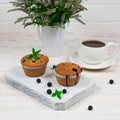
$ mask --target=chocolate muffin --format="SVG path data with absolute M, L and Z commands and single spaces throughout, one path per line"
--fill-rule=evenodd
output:
M 56 78 L 59 84 L 65 86 L 69 86 L 67 87 L 71 86 L 74 86 L 78 83 L 80 79 L 80 75 L 82 71 L 82 68 L 78 65 L 74 63 L 66 62 L 62 62 L 64 63 L 60 63 L 56 66 L 55 70 L 56 74 Z
M 42 54 L 37 54 L 41 51 L 35 51 L 34 47 L 32 50 L 33 54 L 25 55 L 26 56 L 22 57 L 21 62 L 24 72 L 27 76 L 32 77 L 36 77 L 40 76 L 44 74 L 46 70 L 47 64 L 49 60 L 50 59 L 46 56 Z

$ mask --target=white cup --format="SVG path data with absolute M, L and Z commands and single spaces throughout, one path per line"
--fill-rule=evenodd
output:
M 84 40 L 86 41 L 81 41 L 80 46 L 78 51 L 80 58 L 83 61 L 89 64 L 98 64 L 102 62 L 107 59 L 112 58 L 115 53 L 117 46 L 117 44 L 113 42 L 106 43 L 100 40 Z

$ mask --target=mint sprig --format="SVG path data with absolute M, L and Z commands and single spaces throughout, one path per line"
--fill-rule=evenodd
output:
M 52 97 L 56 97 L 55 96 L 59 99 L 63 99 L 62 98 L 61 94 L 62 96 L 62 91 L 60 91 L 56 89 L 54 93 L 53 92 Z
M 39 56 L 38 58 L 38 54 L 42 51 L 41 50 L 37 50 L 37 52 L 33 47 L 32 50 L 32 54 L 28 55 L 28 57 L 26 58 L 30 59 L 35 58 L 33 59 L 38 60 Z

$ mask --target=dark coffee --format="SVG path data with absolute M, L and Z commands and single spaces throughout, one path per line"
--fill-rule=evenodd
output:
M 90 41 L 86 41 L 82 42 L 82 44 L 88 47 L 93 47 L 97 48 L 100 47 L 104 47 L 105 45 L 106 44 L 100 41 L 88 40 Z

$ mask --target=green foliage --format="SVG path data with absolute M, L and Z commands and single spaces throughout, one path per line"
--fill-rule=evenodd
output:
M 36 50 L 33 48 L 32 49 L 32 54 L 31 54 L 26 58 L 30 59 L 35 58 L 33 59 L 38 60 L 38 55 L 40 51 L 41 53 L 41 50 L 34 51 Z
M 65 24 L 69 22 L 70 20 L 70 18 L 75 18 L 80 21 L 80 22 L 84 24 L 84 22 L 79 19 L 80 15 L 78 13 L 82 11 L 86 10 L 86 8 L 80 4 L 85 0 L 17 0 L 13 2 L 10 2 L 15 8 L 11 10 L 9 10 L 9 12 L 19 10 L 17 11 L 22 11 L 27 14 L 26 15 L 25 17 L 18 18 L 16 22 L 15 23 L 19 22 L 23 22 L 24 27 L 28 26 L 29 25 L 35 25 L 58 27 L 65 27 Z
M 59 99 L 62 99 L 61 95 L 62 93 L 62 91 L 58 91 L 57 88 L 54 93 L 53 92 L 52 97 L 56 97 L 55 96 Z

